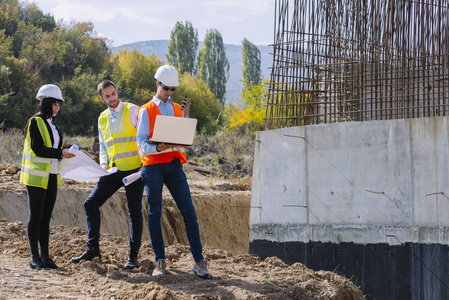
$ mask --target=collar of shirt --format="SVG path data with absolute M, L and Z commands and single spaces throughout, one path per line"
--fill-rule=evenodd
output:
M 48 123 L 52 126 L 53 125 L 54 127 L 54 123 L 52 118 L 51 117 L 46 119 Z
M 158 107 L 160 103 L 163 102 L 163 101 L 155 96 L 153 96 L 153 101 Z M 167 101 L 168 104 L 168 102 L 173 103 L 172 99 L 171 98 L 170 96 Z

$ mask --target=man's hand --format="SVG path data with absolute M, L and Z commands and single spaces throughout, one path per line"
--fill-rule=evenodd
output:
M 185 97 L 181 104 L 181 108 L 184 113 L 184 117 L 187 118 L 189 117 L 190 105 L 190 101 L 186 98 Z
M 107 164 L 103 163 L 102 165 L 101 163 L 101 167 L 106 170 L 110 169 L 109 168 Z
M 181 146 L 182 145 L 167 144 L 161 143 L 157 145 L 156 150 L 160 152 L 171 148 L 176 148 Z

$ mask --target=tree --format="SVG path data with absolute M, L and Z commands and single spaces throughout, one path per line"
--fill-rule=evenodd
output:
M 140 105 L 151 99 L 151 92 L 156 93 L 156 79 L 154 78 L 157 68 L 164 64 L 164 63 L 153 54 L 147 56 L 135 50 L 131 51 L 124 50 L 120 52 L 113 57 L 114 67 L 114 79 L 120 94 L 129 96 L 135 100 Z
M 166 56 L 169 63 L 179 69 L 181 75 L 185 72 L 192 74 L 194 73 L 195 61 L 196 56 L 198 48 L 198 34 L 197 30 L 193 28 L 191 21 L 186 21 L 185 25 L 181 22 L 177 22 L 174 28 L 171 32 L 171 37 L 170 42 L 168 46 L 168 52 Z
M 198 52 L 197 65 L 198 78 L 207 85 L 220 101 L 220 103 L 224 106 L 226 90 L 226 83 L 229 77 L 229 63 L 225 53 L 225 49 L 221 34 L 216 29 L 212 30 L 208 30 L 204 42 L 204 47 Z
M 20 10 L 21 14 L 21 18 L 28 24 L 30 24 L 38 28 L 40 28 L 45 32 L 49 32 L 53 31 L 56 27 L 56 23 L 53 16 L 49 14 L 45 14 L 38 8 L 36 4 L 32 3 L 24 6 Z
M 220 117 L 222 115 L 223 107 L 214 94 L 209 90 L 205 84 L 188 73 L 185 73 L 179 77 L 179 81 L 180 85 L 172 95 L 172 100 L 180 104 L 186 94 L 191 103 L 190 112 L 190 117 L 198 119 L 198 123 L 197 125 L 198 131 L 203 132 L 205 128 L 210 127 L 214 124 L 218 124 L 222 121 Z
M 257 85 L 261 83 L 261 57 L 260 50 L 252 43 L 245 38 L 242 43 L 243 65 L 242 71 L 243 75 L 243 91 L 245 92 L 249 90 L 253 85 Z
M 100 99 L 96 89 L 97 85 L 103 78 L 104 74 L 90 74 L 76 70 L 75 75 L 68 80 L 64 79 L 60 82 L 58 84 L 62 91 L 63 96 L 66 101 L 64 102 L 63 107 L 60 112 L 60 120 L 58 120 L 58 125 L 60 125 L 63 131 L 71 135 L 86 135 L 93 136 L 97 135 L 97 129 L 98 117 L 102 111 L 106 109 L 106 106 Z
M 244 107 L 238 107 L 238 108 L 230 106 L 229 110 L 231 110 L 229 121 L 229 126 L 231 129 L 235 127 L 240 128 L 246 131 L 249 131 L 253 133 L 258 130 L 262 130 L 263 123 L 265 114 L 265 106 L 267 102 L 267 98 L 268 92 L 263 84 L 256 84 L 251 86 L 243 94 Z

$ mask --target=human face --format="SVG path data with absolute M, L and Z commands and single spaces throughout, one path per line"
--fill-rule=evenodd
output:
M 59 113 L 61 105 L 61 101 L 55 101 L 52 105 L 52 117 L 54 117 Z
M 160 82 L 157 82 L 157 93 L 156 97 L 166 102 L 176 88 L 177 87 L 173 87 L 167 86 Z
M 115 110 L 119 103 L 118 94 L 117 90 L 113 87 L 115 86 L 108 86 L 101 91 L 101 98 L 110 109 Z

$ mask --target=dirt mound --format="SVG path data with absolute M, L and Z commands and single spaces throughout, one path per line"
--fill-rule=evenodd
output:
M 123 266 L 126 261 L 127 253 L 126 239 L 104 234 L 101 241 L 102 261 L 95 261 L 76 264 L 70 262 L 70 258 L 83 252 L 86 238 L 86 231 L 76 228 L 68 228 L 64 226 L 52 226 L 50 249 L 54 259 L 62 268 L 57 270 L 41 271 L 32 270 L 28 267 L 29 253 L 26 235 L 26 228 L 22 222 L 9 222 L 0 219 L 0 283 L 3 287 L 0 291 L 0 299 L 44 298 L 49 299 L 228 299 L 363 299 L 361 291 L 349 280 L 333 273 L 321 271 L 315 272 L 298 263 L 291 266 L 285 264 L 276 257 L 268 258 L 261 262 L 259 258 L 247 254 L 237 255 L 216 248 L 206 247 L 204 251 L 212 277 L 209 281 L 199 278 L 191 272 L 193 261 L 188 247 L 179 244 L 167 247 L 168 275 L 157 278 L 151 276 L 154 254 L 149 243 L 144 242 L 139 255 L 141 268 L 134 270 L 124 270 Z
M 189 248 L 185 244 L 186 238 L 181 216 L 167 191 L 164 192 L 163 231 L 167 246 L 166 251 L 168 267 L 167 275 L 159 278 L 151 276 L 154 265 L 154 255 L 149 241 L 148 228 L 145 223 L 143 244 L 139 254 L 140 268 L 136 270 L 124 270 L 128 249 L 128 224 L 125 191 L 118 191 L 102 208 L 102 234 L 100 242 L 102 261 L 97 260 L 75 264 L 70 262 L 71 257 L 81 254 L 85 249 L 87 234 L 82 203 L 96 182 L 80 182 L 65 180 L 58 193 L 58 198 L 51 222 L 50 253 L 55 262 L 63 268 L 57 270 L 41 271 L 31 270 L 28 265 L 30 257 L 25 226 L 28 212 L 26 190 L 18 181 L 18 175 L 7 166 L 0 165 L 0 261 L 0 299 L 182 299 L 364 299 L 360 290 L 348 279 L 331 272 L 313 271 L 298 263 L 290 266 L 275 257 L 263 260 L 248 254 L 250 191 L 238 191 L 232 183 L 200 176 L 197 172 L 187 172 L 196 209 L 204 248 L 204 255 L 208 263 L 212 278 L 208 280 L 201 279 L 192 273 L 193 260 Z M 147 201 L 143 200 L 145 216 L 147 211 Z

